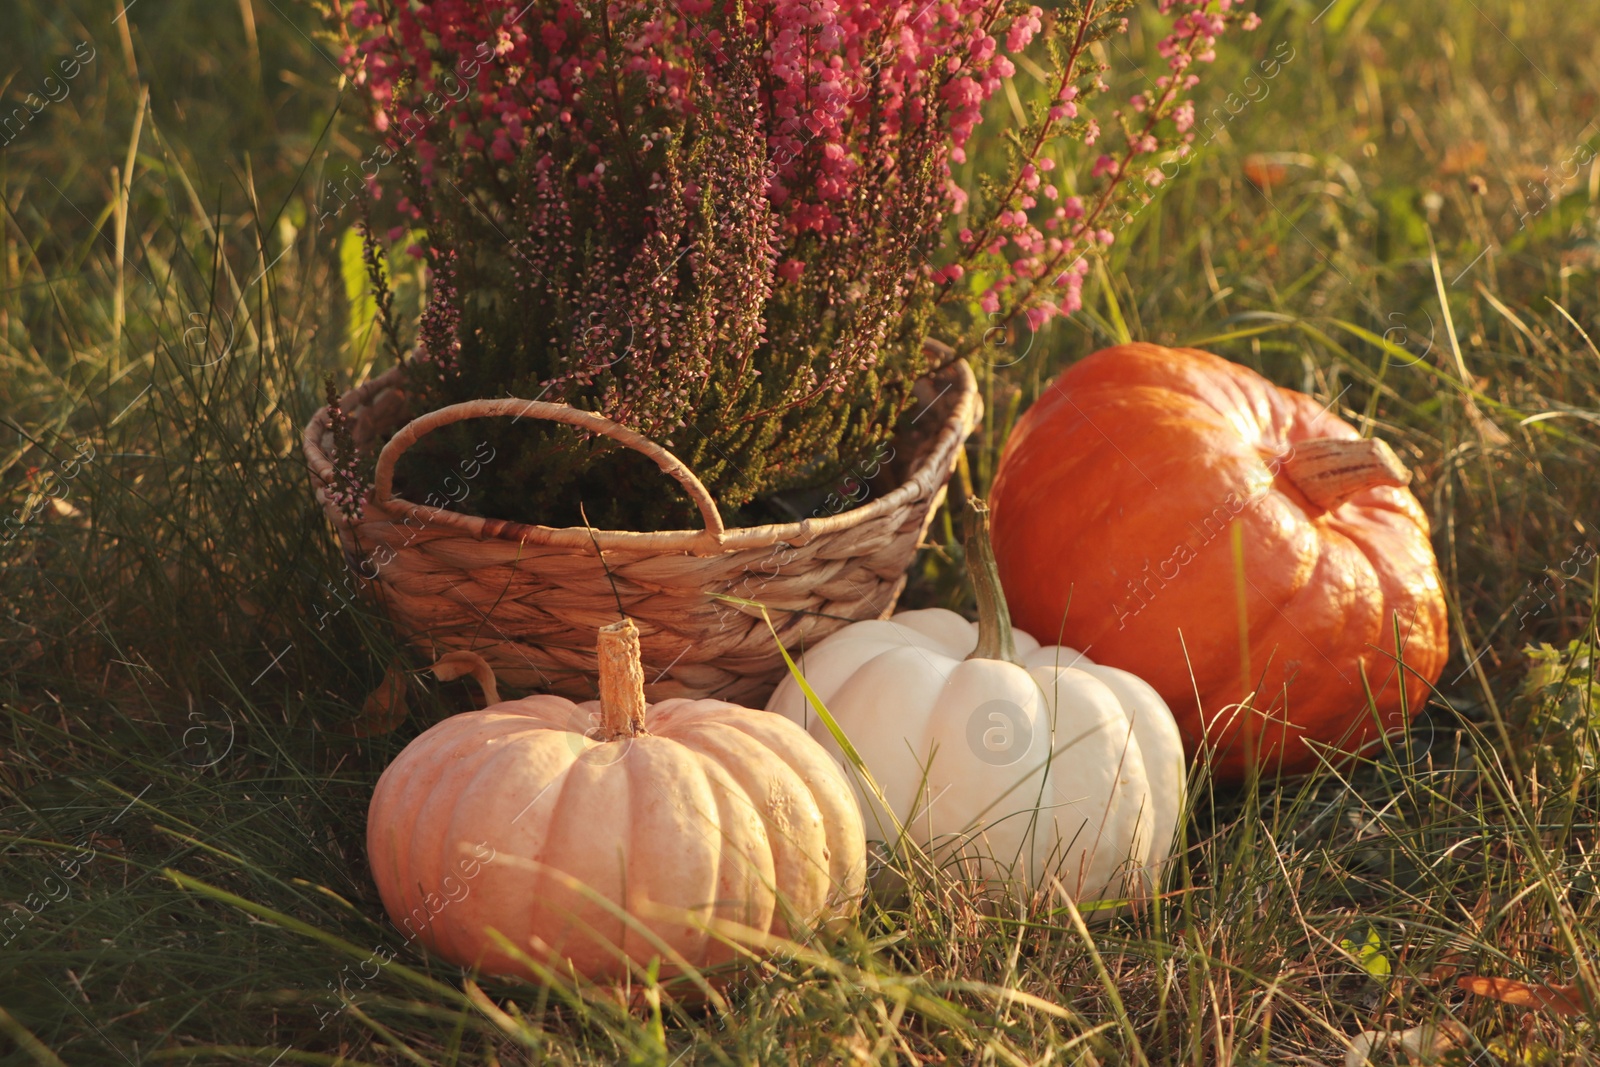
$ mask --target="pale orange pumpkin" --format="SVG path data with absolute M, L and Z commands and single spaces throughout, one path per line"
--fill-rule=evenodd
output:
M 443 958 L 494 973 L 534 976 L 536 971 L 496 945 L 489 932 L 495 929 L 534 962 L 598 979 L 615 979 L 659 956 L 663 975 L 716 965 L 734 954 L 714 928 L 790 934 L 792 917 L 807 925 L 854 910 L 865 881 L 865 845 L 859 810 L 839 767 L 802 729 L 778 716 L 714 700 L 673 699 L 646 707 L 636 628 L 629 622 L 605 627 L 600 634 L 600 700 L 579 705 L 551 695 L 506 702 L 441 721 L 411 742 L 380 778 L 370 805 L 367 839 L 371 869 L 392 920 Z
M 1171 707 L 1191 753 L 1207 749 L 1220 779 L 1240 779 L 1253 764 L 1267 772 L 1304 770 L 1316 763 L 1315 742 L 1353 752 L 1382 728 L 1398 727 L 1422 707 L 1447 658 L 1446 610 L 1426 516 L 1408 488 L 1409 474 L 1384 442 L 1364 438 L 1320 402 L 1207 352 L 1131 343 L 1094 353 L 1065 371 L 1020 419 L 1007 445 L 992 491 L 994 550 L 1016 624 L 1046 641 L 1067 645 L 1149 681 Z

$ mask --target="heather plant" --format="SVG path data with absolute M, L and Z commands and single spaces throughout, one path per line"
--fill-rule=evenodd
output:
M 913 403 L 912 382 L 931 369 L 920 339 L 936 334 L 970 353 L 984 331 L 1022 317 L 1032 329 L 1078 309 L 1090 255 L 1110 244 L 1137 173 L 1148 190 L 1156 161 L 1187 152 L 1194 111 L 1186 96 L 1231 18 L 1232 0 L 1159 0 L 1171 30 L 1159 46 L 1168 68 L 1102 128 L 1085 103 L 1107 87 L 1090 46 L 1123 29 L 1133 0 L 1085 1 L 1052 11 L 1005 0 L 887 3 L 856 0 L 579 4 L 564 0 L 333 4 L 330 11 L 351 77 L 364 93 L 385 147 L 373 155 L 371 193 L 400 231 L 420 225 L 432 284 L 405 375 L 420 409 L 495 395 L 554 400 L 597 411 L 671 448 L 695 470 L 735 523 L 785 517 L 763 498 L 827 484 L 890 437 Z M 641 457 L 565 428 L 523 422 L 455 427 L 432 435 L 401 468 L 401 485 L 487 435 L 508 459 L 474 501 L 485 514 L 528 521 L 653 528 L 691 524 L 693 508 Z M 1008 131 L 1002 171 L 954 181 L 988 102 L 1030 50 L 1041 54 L 1031 117 Z M 1077 164 L 1074 144 L 1096 146 L 1092 167 L 1058 185 L 1056 170 Z

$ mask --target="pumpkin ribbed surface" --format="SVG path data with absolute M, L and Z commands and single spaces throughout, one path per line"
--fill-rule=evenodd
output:
M 492 927 L 543 965 L 563 958 L 591 979 L 624 975 L 624 955 L 640 963 L 662 955 L 664 974 L 675 973 L 674 957 L 705 967 L 734 955 L 707 930 L 720 921 L 783 935 L 789 932 L 784 906 L 808 923 L 856 900 L 864 881 L 864 849 L 859 813 L 838 768 L 800 729 L 774 716 L 714 700 L 669 700 L 647 709 L 640 735 L 605 742 L 584 735 L 600 705 L 543 695 L 453 717 L 433 727 L 413 741 L 380 778 L 369 810 L 368 851 L 384 904 L 398 924 L 412 916 L 427 947 L 452 961 L 498 973 L 529 973 L 487 934 Z M 460 864 L 476 855 L 480 860 L 466 879 Z
M 1065 892 L 1080 899 L 1147 895 L 1156 889 L 1184 806 L 1184 756 L 1177 728 L 1164 702 L 1149 685 L 1126 672 L 1095 664 L 1073 648 L 1046 646 L 1013 627 L 992 551 L 987 502 L 968 499 L 964 552 L 979 616 L 975 624 L 944 608 L 917 610 L 851 625 L 805 652 L 800 669 L 870 773 L 875 789 L 856 786 L 870 837 L 895 843 L 903 833 L 967 876 Z M 792 677 L 775 692 L 767 707 L 802 725 L 838 758 L 842 748 Z
M 1008 444 L 992 490 L 995 553 L 1017 625 L 1070 646 L 1148 680 L 1172 708 L 1191 752 L 1208 745 L 1219 777 L 1239 779 L 1254 760 L 1267 771 L 1306 769 L 1317 761 L 1311 741 L 1354 750 L 1380 730 L 1400 725 L 1422 707 L 1447 658 L 1446 610 L 1426 516 L 1403 482 L 1408 475 L 1383 443 L 1366 440 L 1313 397 L 1276 386 L 1252 371 L 1205 352 L 1133 343 L 1095 353 L 1069 368 L 1021 418 Z M 1368 712 L 1368 688 L 1378 715 Z
M 849 626 L 806 653 L 800 669 L 864 760 L 890 807 L 886 813 L 868 791 L 857 787 L 869 839 L 893 841 L 897 825 L 944 862 L 988 880 L 1014 880 L 1030 887 L 1059 885 L 1076 899 L 1148 894 L 1167 856 L 1183 806 L 1184 755 L 1172 718 L 1153 689 L 1125 672 L 1097 665 L 1071 648 L 1042 647 L 1026 633 L 1016 633 L 1018 662 L 970 658 L 978 637 L 975 625 L 945 609 L 920 609 Z M 838 746 L 792 678 L 779 686 L 767 708 L 805 726 L 828 751 L 843 758 Z

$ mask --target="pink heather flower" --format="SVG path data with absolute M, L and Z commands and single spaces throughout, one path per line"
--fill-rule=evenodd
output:
M 979 305 L 982 311 L 991 314 L 998 312 L 1000 304 L 999 293 L 996 288 L 990 288 L 980 297 Z
M 847 244 L 883 221 L 852 216 L 875 182 L 904 180 L 897 166 L 909 133 L 934 118 L 927 199 L 946 220 L 968 211 L 968 193 L 952 177 L 951 166 L 968 162 L 967 143 L 984 120 L 985 105 L 1016 69 L 1008 56 L 1028 48 L 1045 27 L 1044 8 L 967 0 L 744 0 L 745 32 L 757 38 L 762 132 L 769 168 L 760 205 L 776 217 L 769 282 L 800 279 L 816 238 Z M 525 164 L 532 184 L 574 181 L 591 197 L 604 197 L 620 170 L 606 133 L 610 113 L 596 115 L 596 86 L 611 70 L 593 20 L 574 0 L 422 0 L 392 3 L 352 0 L 345 21 L 354 38 L 341 61 L 370 103 L 373 126 L 392 150 L 413 152 L 422 189 L 432 187 L 436 165 L 475 194 L 500 183 L 510 168 Z M 617 12 L 617 72 L 643 98 L 650 123 L 631 132 L 645 171 L 663 171 L 660 147 L 708 98 L 720 107 L 723 71 L 713 60 L 725 43 L 712 0 L 678 0 L 668 5 L 611 5 Z M 1156 46 L 1164 68 L 1150 89 L 1129 101 L 1138 124 L 1114 127 L 1089 173 L 1102 187 L 1083 193 L 1099 215 L 1107 193 L 1128 175 L 1114 160 L 1175 144 L 1180 159 L 1193 137 L 1195 68 L 1214 59 L 1216 40 L 1231 23 L 1256 28 L 1260 17 L 1236 12 L 1235 0 L 1157 0 L 1166 27 Z M 1018 277 L 1005 257 L 1039 260 L 1032 279 L 1051 276 L 1076 249 L 1045 252 L 1044 231 L 1085 217 L 1086 204 L 1041 181 L 1057 162 L 1041 151 L 1005 179 L 1001 202 L 977 199 L 952 256 L 999 279 L 979 302 L 999 306 L 1003 297 L 1026 314 L 1030 279 L 1012 295 Z M 1087 53 L 1046 114 L 1053 124 L 1087 118 L 1076 133 L 1085 145 L 1095 145 L 1103 133 L 1078 97 L 1106 90 Z M 425 221 L 426 199 L 397 204 L 403 215 Z M 922 277 L 963 278 L 960 262 Z M 690 203 L 702 196 L 691 179 L 676 186 Z M 457 81 L 467 90 L 459 98 L 444 91 Z M 656 173 L 654 192 L 668 189 L 668 178 Z M 1070 290 L 1060 309 L 1069 314 L 1076 294 Z M 429 92 L 442 106 L 417 107 Z M 1104 229 L 1071 238 L 1096 241 Z
M 1246 31 L 1252 31 L 1258 28 L 1261 24 L 1261 19 L 1254 11 L 1246 15 L 1241 23 L 1241 28 Z
M 1042 9 L 1037 6 L 1031 6 L 1027 13 L 1014 19 L 1007 31 L 1006 47 L 1008 51 L 1017 52 L 1026 48 L 1033 38 L 1042 28 Z

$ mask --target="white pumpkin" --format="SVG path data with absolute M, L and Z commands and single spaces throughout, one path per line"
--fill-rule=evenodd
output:
M 864 782 L 854 781 L 869 839 L 894 841 L 896 825 L 938 857 L 960 857 L 985 880 L 1020 879 L 1032 888 L 1059 883 L 1078 900 L 1148 894 L 1169 851 L 1183 806 L 1185 767 L 1181 738 L 1168 706 L 1151 686 L 1128 672 L 1095 664 L 1071 647 L 1047 646 L 1012 628 L 988 542 L 988 507 L 974 498 L 967 557 L 981 615 L 977 624 L 944 609 L 916 610 L 844 627 L 804 653 L 798 667 L 883 792 L 894 819 L 889 818 Z M 766 707 L 803 726 L 837 758 L 845 760 L 839 746 L 792 676 L 777 688 Z

